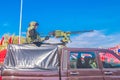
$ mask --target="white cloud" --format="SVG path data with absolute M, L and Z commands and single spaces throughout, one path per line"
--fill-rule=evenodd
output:
M 1 27 L 0 25 L 1 29 L 5 29 L 4 30 L 9 26 L 11 26 L 6 22 L 2 23 L 0 23 Z
M 70 43 L 66 46 L 73 47 L 85 47 L 89 48 L 90 47 L 95 47 L 93 48 L 98 47 L 96 48 L 101 47 L 106 48 L 116 46 L 114 45 L 120 44 L 119 37 L 120 39 L 120 34 L 106 35 L 105 35 L 103 31 L 93 31 L 95 32 L 80 34 L 82 35 L 76 36 L 71 38 L 72 42 L 73 43 Z
M 4 23 L 3 25 L 4 27 L 8 26 L 8 23 Z
M 120 34 L 106 35 L 105 36 L 104 31 L 96 31 L 92 32 L 81 34 L 77 36 L 71 37 L 71 41 L 73 42 L 67 44 L 68 47 L 76 47 L 81 48 L 79 47 L 84 48 L 100 48 L 98 47 L 107 48 L 112 47 L 118 44 L 120 44 L 120 40 L 119 37 L 120 39 Z M 60 41 L 60 40 L 55 38 L 51 38 L 47 41 L 46 42 L 50 43 L 48 42 L 53 43 L 59 43 Z
M 4 23 L 3 26 L 8 26 L 8 24 L 6 23 Z

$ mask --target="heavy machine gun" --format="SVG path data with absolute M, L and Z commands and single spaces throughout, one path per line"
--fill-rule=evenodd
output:
M 49 33 L 49 36 L 52 36 L 56 38 L 63 38 L 60 40 L 61 42 L 67 44 L 65 43 L 71 42 L 70 36 L 72 35 L 70 34 L 79 34 L 89 32 L 93 32 L 95 30 L 91 30 L 77 31 L 67 31 L 67 32 L 60 30 L 56 30 L 54 31 Z
M 69 42 L 72 42 L 70 38 L 71 35 L 74 34 L 79 34 L 88 32 L 92 32 L 95 30 L 91 30 L 77 31 L 65 31 L 67 32 L 60 30 L 56 30 L 51 32 L 46 36 L 40 36 L 45 38 L 44 39 L 43 41 L 39 41 L 39 39 L 37 39 L 30 43 L 37 45 L 35 46 L 41 46 L 41 44 L 45 44 L 54 45 L 65 45 Z M 60 42 L 61 40 L 61 43 L 44 43 L 44 40 L 48 40 L 50 37 L 61 38 Z

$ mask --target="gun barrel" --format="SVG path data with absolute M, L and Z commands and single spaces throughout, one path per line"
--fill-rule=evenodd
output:
M 88 32 L 93 32 L 95 30 L 86 30 L 82 31 L 75 31 L 69 32 L 72 34 L 78 34 Z

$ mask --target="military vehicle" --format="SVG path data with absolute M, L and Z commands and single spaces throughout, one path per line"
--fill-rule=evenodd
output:
M 120 57 L 112 51 L 111 50 L 95 48 L 69 48 L 61 45 L 43 44 L 39 47 L 33 44 L 18 44 L 20 45 L 14 44 L 8 45 L 7 52 L 4 63 L 3 64 L 0 69 L 0 74 L 1 80 L 120 80 Z

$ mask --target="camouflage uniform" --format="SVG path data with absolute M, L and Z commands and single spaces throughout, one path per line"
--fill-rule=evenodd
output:
M 38 23 L 33 21 L 33 22 L 30 23 L 28 29 L 27 30 L 26 41 L 27 43 L 31 43 L 37 40 L 38 41 L 40 42 L 44 40 L 45 39 L 41 39 L 38 32 L 36 30 L 37 25 L 38 27 Z

